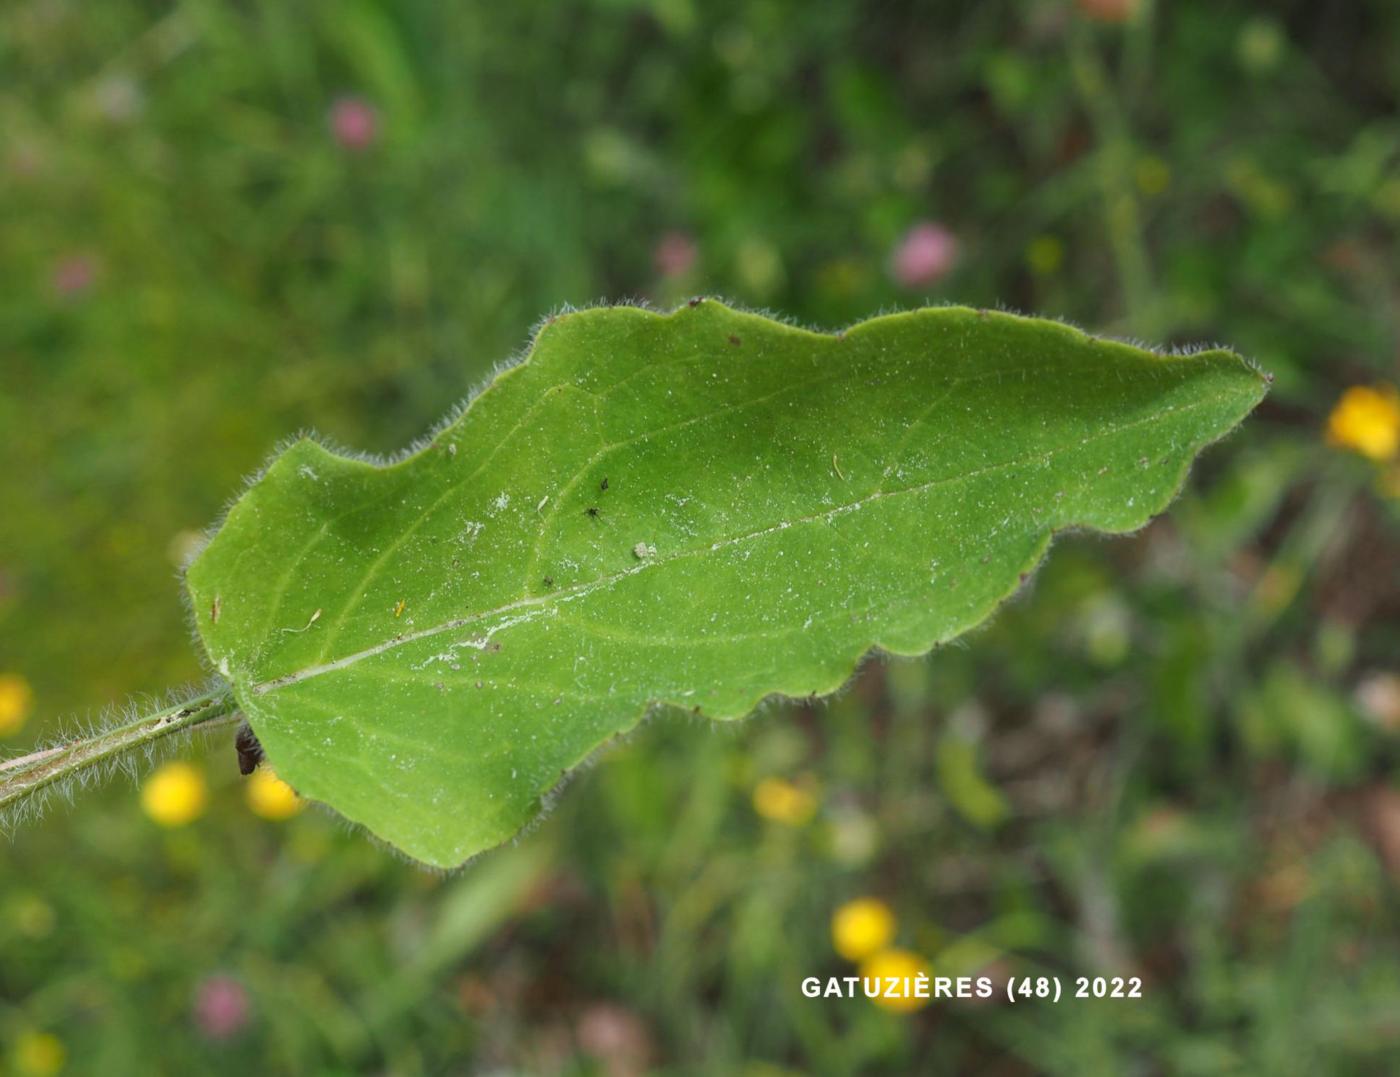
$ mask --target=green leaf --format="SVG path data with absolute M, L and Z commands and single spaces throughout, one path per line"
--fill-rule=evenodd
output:
M 533 819 L 568 770 L 661 705 L 725 720 L 746 715 L 768 695 L 821 696 L 838 688 L 869 649 L 916 656 L 978 624 L 1024 580 L 1060 529 L 1134 530 L 1168 504 L 1198 449 L 1231 429 L 1264 395 L 1265 378 L 1229 351 L 1166 356 L 1087 336 L 1062 324 L 955 307 L 879 317 L 834 336 L 812 333 L 706 301 L 665 316 L 629 307 L 589 309 L 549 320 L 524 361 L 503 373 L 428 444 L 388 467 L 334 454 L 311 440 L 296 441 L 236 503 L 186 577 L 202 638 L 281 777 L 419 860 L 448 867 L 509 838 Z

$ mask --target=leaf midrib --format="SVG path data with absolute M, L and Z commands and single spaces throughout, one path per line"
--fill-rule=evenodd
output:
M 655 365 L 638 369 L 602 394 L 574 382 L 551 385 L 526 409 L 471 472 L 450 482 L 440 495 L 422 509 L 389 545 L 377 554 L 353 592 L 342 603 L 342 615 L 327 624 L 327 637 L 318 656 L 322 663 L 345 626 L 346 616 L 378 577 L 386 564 L 454 493 L 476 479 L 553 394 L 573 389 L 606 404 L 620 388 L 637 376 L 656 369 Z M 601 444 L 574 472 L 564 486 L 547 498 L 552 502 L 543 521 L 522 578 L 522 583 L 535 577 L 544 537 L 557 518 L 560 505 L 592 467 L 623 448 L 740 410 L 763 404 L 788 393 L 858 374 L 848 366 L 820 376 L 787 383 L 759 397 L 726 404 L 722 407 L 618 441 Z M 951 378 L 937 397 L 909 424 L 891 456 L 896 459 L 936 408 L 961 386 L 1027 372 L 1026 366 L 1009 369 L 997 368 Z M 262 634 L 266 635 L 286 593 L 281 591 Z M 314 539 L 299 551 L 296 561 L 298 565 L 316 544 Z M 351 515 L 363 509 L 358 508 L 342 515 Z
M 920 492 L 965 481 L 987 474 L 1022 466 L 1038 459 L 1049 460 L 1061 454 L 1116 435 L 1136 427 L 1162 421 L 1167 417 L 1226 400 L 1229 394 L 1221 393 L 1186 404 L 1164 409 L 1086 437 L 1073 444 L 1046 449 L 997 464 L 893 490 L 878 488 L 855 501 L 711 542 L 707 545 L 649 558 L 622 570 L 558 589 L 546 595 L 529 596 L 462 618 L 457 618 L 414 632 L 401 634 L 338 659 L 316 664 L 254 685 L 249 691 L 260 696 L 348 667 L 413 642 L 477 624 L 521 610 L 532 609 L 548 610 L 551 606 L 577 600 L 637 574 L 682 560 L 715 552 L 797 526 L 834 519 L 882 499 Z M 522 622 L 517 620 L 495 627 L 489 635 Z

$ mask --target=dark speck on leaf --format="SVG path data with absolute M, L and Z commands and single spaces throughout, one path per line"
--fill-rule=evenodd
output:
M 702 304 L 705 300 L 705 296 L 697 296 L 688 301 L 688 307 L 693 308 Z
M 600 491 L 607 491 L 609 487 L 609 481 L 607 477 L 604 477 L 600 484 Z
M 597 517 L 599 514 L 599 510 L 596 506 L 592 506 L 586 509 L 586 514 L 591 517 Z
M 728 342 L 733 346 L 740 346 L 742 340 L 736 335 L 732 334 L 728 336 Z
M 549 576 L 545 576 L 543 580 L 544 586 L 548 588 L 552 588 L 554 584 L 553 578 Z

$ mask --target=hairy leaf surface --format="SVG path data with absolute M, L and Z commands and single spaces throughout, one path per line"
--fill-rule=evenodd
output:
M 1117 533 L 1138 528 L 1169 502 L 1197 451 L 1233 427 L 1264 395 L 1263 376 L 1226 350 L 1170 357 L 1091 337 L 1057 323 L 953 307 L 880 317 L 835 336 L 812 333 L 707 301 L 665 316 L 629 307 L 588 309 L 549 321 L 524 361 L 503 373 L 425 447 L 387 467 L 336 455 L 309 439 L 292 444 L 239 500 L 186 577 L 203 640 L 281 776 L 417 859 L 449 867 L 514 835 L 572 766 L 661 704 L 724 720 L 748 714 L 766 695 L 815 696 L 835 690 L 869 649 L 918 655 L 980 623 L 1042 557 L 1055 531 L 1076 526 Z

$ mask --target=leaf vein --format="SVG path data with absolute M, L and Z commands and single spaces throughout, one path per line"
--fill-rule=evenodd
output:
M 967 472 L 891 490 L 878 490 L 854 501 L 790 520 L 785 520 L 735 536 L 668 555 L 648 559 L 628 568 L 565 588 L 545 596 L 526 596 L 498 607 L 399 636 L 330 662 L 313 665 L 252 686 L 253 693 L 260 695 L 343 668 L 411 642 L 526 609 L 546 607 L 551 603 L 576 601 L 638 573 L 759 539 L 803 524 L 824 522 L 859 510 L 872 503 L 885 498 L 921 493 L 1054 457 L 1150 423 L 1160 422 L 1167 415 L 1178 414 L 1223 401 L 1227 395 L 1218 394 L 1175 407 L 1164 409 L 1080 439 L 1073 444 L 1043 450 Z

